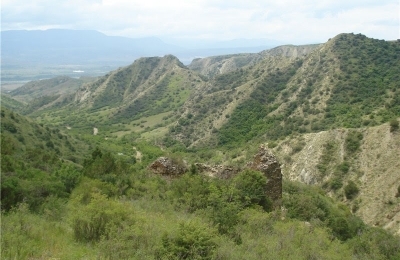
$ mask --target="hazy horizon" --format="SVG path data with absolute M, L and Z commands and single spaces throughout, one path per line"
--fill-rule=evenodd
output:
M 156 37 L 168 43 L 172 43 L 215 42 L 226 41 L 238 39 L 268 39 L 287 44 L 298 44 L 321 43 L 340 33 L 360 33 L 376 39 L 393 40 L 400 38 L 399 17 L 399 4 L 398 0 L 372 1 L 339 1 L 327 0 L 316 3 L 310 0 L 303 0 L 292 3 L 288 1 L 220 1 L 198 0 L 189 2 L 152 0 L 145 1 L 117 0 L 89 0 L 85 1 L 69 0 L 58 1 L 42 0 L 3 0 L 1 4 L 2 26 L 1 30 L 35 30 L 56 29 L 95 30 L 110 36 L 121 36 L 131 38 Z

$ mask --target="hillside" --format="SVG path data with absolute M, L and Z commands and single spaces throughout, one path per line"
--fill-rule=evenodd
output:
M 55 126 L 71 126 L 76 133 L 92 135 L 94 127 L 99 138 L 105 139 L 122 137 L 126 140 L 145 140 L 170 151 L 184 153 L 192 163 L 199 160 L 221 164 L 237 164 L 247 158 L 260 143 L 268 143 L 280 156 L 285 163 L 284 173 L 287 178 L 321 186 L 329 194 L 354 208 L 354 212 L 360 216 L 368 223 L 387 228 L 398 233 L 398 209 L 394 206 L 398 201 L 394 196 L 399 183 L 397 166 L 387 166 L 388 161 L 395 163 L 399 141 L 395 132 L 387 132 L 388 123 L 400 118 L 400 58 L 400 44 L 373 39 L 362 35 L 340 34 L 323 44 L 303 46 L 283 46 L 255 54 L 242 54 L 207 58 L 195 61 L 187 68 L 174 56 L 142 58 L 130 65 L 111 72 L 92 83 L 84 85 L 73 95 L 54 101 L 44 109 L 31 111 L 30 116 Z M 345 186 L 361 189 L 355 198 L 344 198 Z M 333 157 L 327 155 L 339 147 L 342 152 Z M 380 133 L 387 137 L 386 142 L 370 141 L 381 139 Z M 346 142 L 355 149 L 345 153 Z M 371 208 L 380 210 L 380 214 L 369 214 Z M 305 148 L 313 146 L 314 152 L 307 154 Z M 333 137 L 338 143 L 326 142 Z M 378 161 L 371 166 L 371 157 Z M 375 202 L 369 200 L 370 196 L 376 198 Z M 301 167 L 303 161 L 310 164 Z M 383 173 L 375 176 L 373 171 Z M 384 195 L 380 190 L 388 191 Z
M 8 210 L 15 206 L 23 201 L 27 202 L 32 210 L 39 211 L 42 203 L 52 197 L 66 198 L 78 181 L 77 169 L 79 169 L 90 147 L 85 141 L 71 136 L 64 129 L 50 128 L 42 124 L 38 124 L 8 109 L 1 107 L 1 200 L 2 210 Z
M 307 55 L 313 50 L 319 46 L 319 43 L 314 45 L 306 45 L 300 46 L 286 45 L 277 47 L 257 53 L 240 54 L 228 55 L 215 56 L 203 58 L 194 59 L 188 66 L 191 70 L 195 71 L 209 78 L 212 78 L 217 75 L 226 73 L 234 71 L 238 69 L 243 68 L 250 65 L 254 65 L 261 61 L 265 56 L 281 56 L 295 58 L 302 57 Z
M 253 64 L 237 65 L 223 73 L 208 79 L 188 69 L 173 56 L 146 58 L 139 59 L 131 65 L 109 73 L 93 83 L 84 85 L 73 95 L 61 100 L 55 100 L 48 109 L 73 125 L 76 120 L 72 118 L 78 113 L 83 121 L 109 125 L 123 123 L 127 129 L 133 129 L 138 120 L 159 115 L 170 120 L 159 121 L 146 130 L 147 132 L 161 128 L 163 133 L 168 125 L 168 137 L 189 147 L 214 144 L 220 146 L 238 147 L 246 142 L 254 140 L 262 141 L 277 140 L 293 134 L 316 132 L 340 127 L 351 128 L 379 125 L 400 116 L 400 90 L 399 86 L 400 64 L 400 45 L 396 42 L 387 42 L 368 38 L 362 35 L 342 34 L 333 38 L 324 44 L 307 46 L 283 46 L 255 55 L 263 57 Z M 241 57 L 251 57 L 244 54 L 211 58 L 203 60 L 204 67 L 213 68 L 220 60 L 224 64 Z M 45 117 L 46 112 L 40 113 L 32 111 L 31 115 Z M 55 115 L 50 119 L 60 123 Z M 201 65 L 197 70 L 202 72 Z M 68 111 L 67 116 L 62 112 Z
M 298 181 L 312 185 L 320 185 L 331 196 L 348 205 L 356 215 L 361 217 L 364 221 L 372 226 L 379 226 L 400 234 L 400 200 L 399 196 L 400 178 L 399 170 L 400 166 L 398 159 L 400 155 L 400 132 L 391 130 L 390 124 L 384 124 L 379 126 L 348 129 L 342 128 L 314 133 L 300 135 L 295 138 L 287 138 L 278 144 L 273 150 L 284 163 L 283 174 L 288 179 Z M 350 182 L 354 182 L 359 191 L 352 196 L 346 196 L 346 187 Z
M 46 110 L 54 113 L 51 119 L 54 123 L 74 126 L 74 128 L 91 130 L 93 126 L 99 128 L 101 133 L 113 131 L 118 135 L 129 132 L 157 127 L 164 128 L 171 123 L 173 115 L 179 115 L 178 111 L 197 88 L 204 84 L 203 80 L 197 75 L 188 69 L 174 56 L 170 55 L 162 57 L 140 58 L 129 66 L 111 72 L 92 83 L 83 85 L 77 92 L 66 97 L 50 101 L 46 108 L 42 111 L 35 109 L 30 114 L 35 117 L 46 118 Z
M 79 87 L 86 83 L 88 83 L 95 80 L 95 78 L 87 77 L 76 78 L 72 78 L 67 76 L 59 76 L 54 78 L 35 81 L 31 81 L 16 89 L 11 91 L 9 95 L 20 102 L 29 103 L 34 99 L 37 99 L 46 96 L 57 96 L 75 93 Z
M 104 145 L 108 150 L 92 147 L 89 151 L 86 144 L 55 128 L 44 127 L 3 107 L 1 134 L 1 183 L 2 227 L 1 257 L 23 259 L 50 257 L 61 258 L 85 258 L 175 259 L 184 253 L 188 258 L 213 259 L 274 259 L 287 258 L 295 254 L 297 259 L 307 259 L 311 256 L 327 259 L 397 259 L 400 255 L 400 246 L 398 238 L 380 229 L 367 226 L 345 206 L 326 196 L 324 191 L 319 188 L 287 180 L 283 182 L 282 203 L 284 210 L 272 208 L 272 204 L 265 192 L 266 177 L 259 171 L 244 170 L 229 179 L 220 179 L 198 174 L 193 169 L 175 178 L 159 176 L 149 171 L 147 166 L 151 161 L 167 152 L 144 142 L 132 142 L 143 154 L 143 161 L 138 161 L 110 152 L 110 145 Z M 75 156 L 82 155 L 85 159 L 73 159 L 67 155 L 72 151 Z M 117 141 L 111 144 L 121 146 Z M 185 163 L 176 157 L 177 162 Z
M 352 127 L 371 126 L 387 122 L 391 119 L 399 116 L 399 80 L 400 60 L 396 58 L 400 51 L 400 44 L 393 42 L 387 42 L 370 39 L 361 35 L 349 35 L 343 34 L 332 39 L 303 58 L 291 59 L 283 56 L 273 57 L 268 57 L 253 67 L 245 69 L 243 74 L 252 76 L 243 80 L 243 84 L 233 85 L 223 84 L 227 89 L 223 92 L 216 88 L 210 90 L 209 96 L 215 96 L 222 95 L 229 100 L 229 92 L 236 92 L 234 99 L 247 94 L 232 111 L 218 112 L 229 116 L 224 124 L 212 124 L 218 130 L 217 134 L 219 144 L 227 143 L 232 144 L 251 140 L 256 137 L 274 140 L 296 133 L 313 132 L 339 127 Z M 194 115 L 199 114 L 197 108 L 189 107 Z M 226 107 L 232 102 L 226 101 L 221 106 Z M 234 79 L 226 73 L 225 78 Z M 366 46 L 360 49 L 356 46 Z

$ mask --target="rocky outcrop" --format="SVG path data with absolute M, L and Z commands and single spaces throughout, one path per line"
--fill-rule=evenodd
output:
M 220 165 L 216 165 L 212 166 L 201 163 L 195 163 L 195 165 L 199 173 L 210 176 L 211 177 L 215 177 L 223 179 L 227 179 L 230 178 L 240 172 L 240 169 L 232 167 Z
M 247 166 L 252 169 L 262 172 L 267 178 L 266 191 L 267 196 L 272 200 L 275 206 L 279 206 L 281 204 L 282 194 L 282 178 L 281 167 L 276 157 L 263 145 L 261 145 L 258 152 L 254 157 L 253 162 L 248 163 Z
M 160 157 L 152 163 L 148 168 L 155 173 L 158 174 L 169 176 L 178 176 L 183 174 L 188 170 L 186 165 L 185 162 L 179 160 L 175 160 L 167 157 Z

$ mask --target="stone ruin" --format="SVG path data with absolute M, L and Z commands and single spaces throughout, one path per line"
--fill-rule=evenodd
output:
M 212 166 L 201 163 L 195 163 L 195 165 L 199 173 L 212 177 L 214 177 L 224 179 L 228 179 L 240 172 L 240 168 L 229 167 L 231 166 L 216 165 Z
M 266 191 L 267 196 L 274 202 L 275 206 L 281 205 L 282 195 L 282 177 L 281 168 L 279 163 L 276 157 L 263 145 L 261 145 L 258 152 L 254 157 L 253 162 L 248 163 L 247 166 L 248 168 L 262 172 L 267 178 Z
M 280 206 L 282 198 L 282 176 L 280 164 L 275 156 L 270 152 L 268 148 L 263 145 L 261 145 L 258 152 L 254 157 L 252 162 L 247 163 L 246 168 L 262 172 L 266 176 L 267 180 L 265 191 L 266 189 L 266 194 L 273 202 L 275 207 Z M 185 162 L 171 159 L 166 157 L 160 157 L 149 166 L 149 169 L 154 172 L 154 173 L 172 177 L 181 175 L 188 171 L 188 168 Z M 224 179 L 228 179 L 234 176 L 243 169 L 219 165 L 212 166 L 201 163 L 196 163 L 195 165 L 199 173 L 212 177 Z
M 166 176 L 178 176 L 184 174 L 188 169 L 185 162 L 171 159 L 167 157 L 160 157 L 152 163 L 148 168 L 152 171 L 157 174 L 160 174 Z

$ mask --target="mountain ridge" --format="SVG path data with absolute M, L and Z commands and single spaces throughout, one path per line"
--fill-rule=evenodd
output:
M 92 83 L 85 85 L 58 106 L 51 106 L 40 111 L 31 111 L 31 116 L 61 126 L 69 123 L 83 133 L 90 133 L 94 126 L 99 129 L 101 137 L 144 139 L 164 149 L 180 152 L 193 151 L 192 160 L 201 158 L 213 162 L 237 163 L 248 155 L 253 147 L 266 142 L 272 148 L 281 149 L 276 151 L 288 167 L 285 174 L 289 178 L 320 185 L 328 193 L 352 207 L 355 214 L 360 214 L 368 223 L 386 227 L 398 234 L 398 211 L 392 205 L 398 203 L 398 198 L 392 196 L 399 184 L 384 183 L 385 176 L 397 183 L 399 179 L 392 179 L 398 172 L 396 167 L 386 167 L 382 157 L 395 158 L 400 149 L 396 132 L 389 132 L 388 121 L 398 121 L 400 114 L 400 44 L 368 38 L 364 35 L 340 34 L 321 45 L 299 46 L 283 46 L 257 54 L 242 54 L 216 57 L 193 61 L 201 64 L 194 69 L 185 66 L 174 56 L 142 58 L 130 65 L 111 72 Z M 380 214 L 368 217 L 369 207 L 375 204 L 366 198 L 370 196 L 378 198 Z M 220 64 L 228 64 L 237 58 L 245 60 L 242 64 L 229 67 L 221 73 L 216 70 Z M 381 177 L 373 175 L 366 165 L 373 158 L 383 161 L 370 169 L 382 172 Z M 361 189 L 357 195 L 347 197 L 346 189 L 350 184 Z M 379 132 L 386 138 L 384 142 L 370 141 L 379 138 Z M 310 146 L 317 147 L 313 154 L 306 153 Z M 301 161 L 310 161 L 313 165 L 299 166 Z M 384 145 L 393 147 L 385 155 Z M 385 195 L 379 190 L 390 190 L 391 195 Z M 394 217 L 385 220 L 385 213 Z M 380 157 L 373 150 L 382 151 Z M 363 180 L 371 182 L 371 189 Z M 338 158 L 328 157 L 334 153 Z M 326 141 L 332 138 L 332 143 Z

